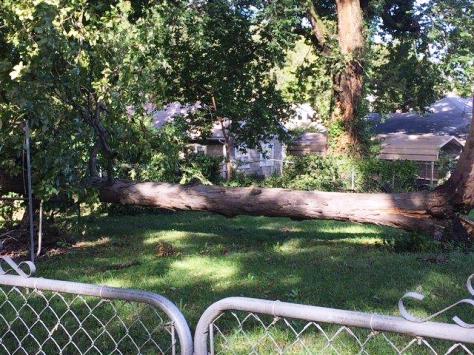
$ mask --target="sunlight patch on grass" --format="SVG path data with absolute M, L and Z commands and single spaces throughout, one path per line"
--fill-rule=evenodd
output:
M 102 237 L 98 239 L 91 241 L 82 241 L 78 242 L 73 245 L 73 248 L 88 248 L 101 247 L 105 246 L 110 245 L 111 241 L 112 240 L 108 237 Z
M 148 236 L 143 242 L 143 244 L 148 245 L 154 245 L 158 243 L 163 241 L 171 243 L 176 246 L 185 246 L 189 239 L 208 237 L 218 237 L 218 235 L 213 233 L 196 232 L 180 231 L 174 230 L 172 231 L 165 231 L 157 233 L 152 233 L 154 234 Z
M 281 255 L 296 255 L 303 251 L 308 252 L 313 251 L 317 251 L 323 247 L 333 245 L 341 250 L 354 246 L 375 246 L 382 245 L 383 241 L 381 238 L 368 238 L 362 237 L 360 238 L 349 238 L 332 240 L 320 239 L 310 239 L 312 240 L 297 238 L 293 238 L 274 244 L 272 251 Z
M 97 282 L 100 285 L 111 287 L 128 288 L 135 288 L 134 284 L 130 281 L 123 278 L 118 278 L 114 276 L 107 272 L 104 272 Z
M 201 256 L 193 256 L 191 257 L 187 257 L 176 261 L 171 264 L 170 271 L 172 273 L 177 272 L 188 277 L 211 280 L 214 281 L 223 280 L 235 276 L 238 270 L 234 262 L 227 260 L 223 260 L 219 258 L 213 258 Z
M 164 231 L 156 233 L 151 233 L 143 242 L 143 244 L 148 245 L 152 245 L 157 243 L 160 241 L 175 241 L 189 237 L 190 233 L 185 231 L 170 230 L 168 231 Z
M 376 235 L 380 234 L 374 227 L 360 224 L 352 224 L 344 223 L 346 224 L 330 225 L 323 225 L 318 228 L 318 232 L 323 233 L 336 233 L 357 234 L 372 235 Z
M 354 238 L 349 238 L 334 240 L 329 240 L 325 242 L 329 243 L 333 243 L 335 244 L 343 242 L 343 243 L 357 245 L 377 245 L 383 243 L 383 239 L 379 238 L 367 237 L 355 237 L 357 238 L 352 237 Z

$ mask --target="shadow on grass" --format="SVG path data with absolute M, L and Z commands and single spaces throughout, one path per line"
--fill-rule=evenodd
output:
M 441 263 L 431 263 L 427 254 L 416 253 L 395 254 L 377 244 L 383 235 L 397 236 L 399 232 L 393 229 L 332 222 L 311 221 L 297 222 L 282 218 L 238 217 L 233 219 L 202 213 L 181 213 L 168 215 L 150 215 L 107 217 L 84 219 L 85 242 L 82 248 L 73 248 L 69 254 L 51 257 L 39 262 L 40 276 L 147 290 L 166 296 L 178 305 L 193 326 L 207 306 L 226 296 L 243 296 L 271 299 L 338 308 L 392 314 L 397 314 L 397 300 L 408 290 L 424 291 L 430 297 L 418 310 L 431 313 L 467 295 L 463 284 L 474 266 L 474 256 L 467 254 L 455 253 L 447 254 Z M 159 257 L 156 253 L 157 244 L 163 241 L 173 244 L 178 254 L 170 257 Z M 94 243 L 101 239 L 104 243 Z

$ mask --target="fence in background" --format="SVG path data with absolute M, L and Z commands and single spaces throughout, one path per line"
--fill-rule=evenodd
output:
M 473 354 L 473 349 L 468 344 L 474 343 L 474 329 L 464 328 L 458 325 L 430 322 L 414 322 L 402 318 L 281 302 L 239 297 L 231 297 L 219 301 L 210 306 L 201 317 L 197 326 L 194 341 L 195 355 L 220 354 L 402 354 Z
M 7 354 L 125 354 L 174 354 L 191 355 L 193 347 L 191 333 L 184 317 L 175 305 L 167 299 L 159 295 L 147 292 L 38 278 L 28 277 L 34 270 L 34 265 L 30 263 L 15 264 L 11 259 L 3 257 L 1 261 L 7 264 L 18 275 L 9 275 L 0 267 L 0 352 Z

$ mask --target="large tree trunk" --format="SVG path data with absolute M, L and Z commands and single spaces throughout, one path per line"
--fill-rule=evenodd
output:
M 326 57 L 336 57 L 340 53 L 343 57 L 344 67 L 332 74 L 334 106 L 332 116 L 333 124 L 342 125 L 343 131 L 340 135 L 331 137 L 332 141 L 331 147 L 336 152 L 349 153 L 360 152 L 364 146 L 361 137 L 361 132 L 357 124 L 358 114 L 357 110 L 363 93 L 363 69 L 362 62 L 365 46 L 363 20 L 363 11 L 360 0 L 336 0 L 338 29 L 337 33 L 339 53 L 334 52 L 328 44 L 330 40 L 329 32 L 318 13 L 313 0 L 307 0 L 308 8 L 308 18 L 312 28 L 312 34 L 311 38 L 316 50 Z
M 474 206 L 474 94 L 472 98 L 473 104 L 472 117 L 469 137 L 466 142 L 461 156 L 454 172 L 447 182 L 442 186 L 438 188 L 439 191 L 443 191 L 450 194 L 450 204 L 454 206 L 455 209 L 468 213 Z
M 345 58 L 345 68 L 334 76 L 333 81 L 334 91 L 335 109 L 332 118 L 334 122 L 342 121 L 345 133 L 338 138 L 338 142 L 332 145 L 338 150 L 344 150 L 359 151 L 361 147 L 361 133 L 356 124 L 357 114 L 357 110 L 362 96 L 363 84 L 363 69 L 361 61 L 364 47 L 363 24 L 363 15 L 361 6 L 359 0 L 336 0 L 338 23 L 338 33 L 339 47 L 341 52 Z
M 433 234 L 439 238 L 449 226 L 449 220 L 444 217 L 453 215 L 446 194 L 439 192 L 430 192 L 391 194 L 363 194 L 328 192 L 313 192 L 268 188 L 231 188 L 199 185 L 187 186 L 163 183 L 135 183 L 120 181 L 100 189 L 100 197 L 103 202 L 148 206 L 173 210 L 207 211 L 229 216 L 234 216 L 244 214 L 277 217 L 289 217 L 295 219 L 325 219 L 366 223 L 388 226 Z

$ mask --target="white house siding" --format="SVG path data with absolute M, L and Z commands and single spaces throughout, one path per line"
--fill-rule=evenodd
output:
M 262 144 L 262 147 L 266 154 L 262 154 L 258 149 L 248 149 L 244 154 L 237 149 L 234 153 L 234 159 L 236 163 L 237 170 L 247 175 L 267 177 L 277 174 L 281 174 L 282 168 L 283 152 L 284 148 L 281 142 L 277 139 L 274 139 L 266 144 Z

